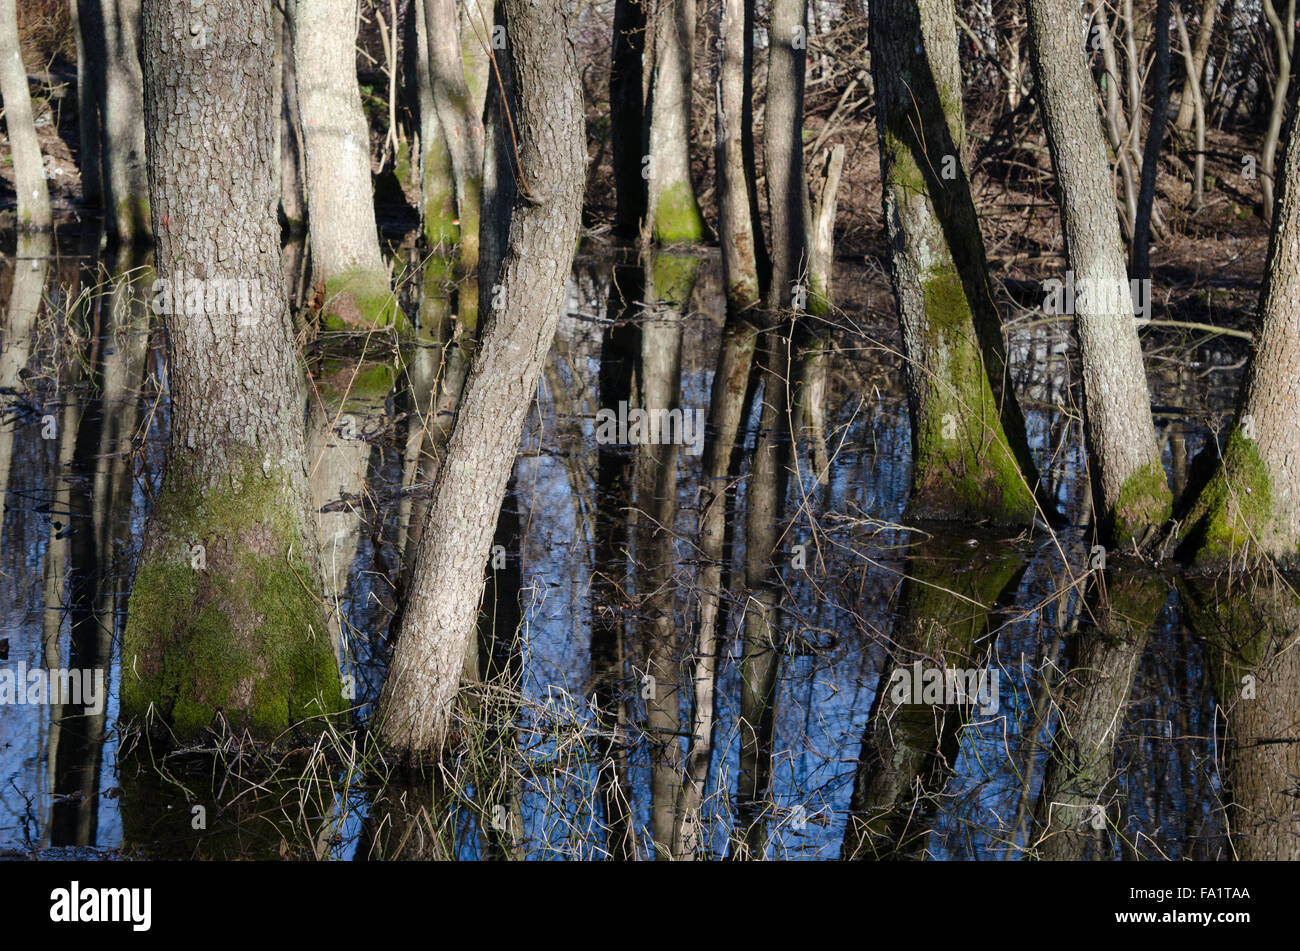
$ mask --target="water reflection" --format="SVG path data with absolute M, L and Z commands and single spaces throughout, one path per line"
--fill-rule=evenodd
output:
M 907 404 L 888 292 L 875 271 L 842 265 L 839 312 L 795 328 L 727 318 L 717 260 L 665 253 L 581 255 L 494 537 L 478 634 L 466 662 L 452 758 L 423 774 L 397 774 L 361 733 L 344 732 L 280 761 L 228 749 L 201 759 L 120 750 L 116 698 L 126 592 L 168 428 L 164 350 L 151 310 L 149 261 L 25 238 L 3 262 L 0 470 L 7 498 L 0 530 L 0 667 L 102 669 L 110 690 L 105 706 L 7 704 L 0 713 L 0 850 L 26 852 L 73 847 L 182 858 L 682 858 L 1295 858 L 1300 841 L 1296 804 L 1299 600 L 1281 578 L 1232 587 L 1093 558 L 1073 350 L 1059 325 L 1010 332 L 1008 348 L 1038 470 L 1069 525 L 1057 534 L 998 535 L 979 525 L 903 525 L 910 476 Z M 422 518 L 474 349 L 477 311 L 451 260 L 400 247 L 393 264 L 416 335 L 398 347 L 358 335 L 324 336 L 306 352 L 311 381 L 304 414 L 331 626 L 360 725 L 378 693 Z M 1163 451 L 1175 487 L 1235 401 L 1236 371 L 1197 376 L 1157 351 L 1150 359 Z M 703 443 L 598 439 L 600 411 L 621 407 L 704 419 Z M 902 694 L 899 685 L 928 668 L 997 674 L 996 697 Z M 302 300 L 301 247 L 286 245 L 286 279 Z M 1203 347 L 1195 356 L 1216 367 L 1233 362 Z

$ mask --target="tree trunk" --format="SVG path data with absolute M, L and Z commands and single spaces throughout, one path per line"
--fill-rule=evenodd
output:
M 1003 524 L 1026 524 L 1034 519 L 1037 476 L 1025 437 L 1024 423 L 1009 380 L 999 315 L 994 305 L 982 239 L 962 158 L 967 147 L 952 0 L 880 0 L 871 6 L 872 61 L 879 104 L 878 130 L 881 154 L 886 227 L 891 249 L 891 273 L 903 331 L 913 446 L 912 514 L 926 518 L 991 518 Z
M 1237 424 L 1228 438 L 1217 471 L 1199 493 L 1184 523 L 1183 551 L 1205 565 L 1226 564 L 1264 555 L 1288 564 L 1300 560 L 1300 416 L 1295 411 L 1296 394 L 1300 391 L 1300 313 L 1294 304 L 1300 297 L 1300 123 L 1292 123 L 1283 168 L 1288 177 L 1281 191 L 1270 241 L 1261 305 L 1258 343 L 1242 393 Z
M 718 27 L 719 57 L 716 119 L 718 202 L 718 227 L 729 320 L 744 316 L 761 302 L 760 261 L 762 255 L 754 171 L 752 96 L 752 34 L 753 0 L 722 0 Z
M 34 125 L 26 70 L 19 47 L 15 0 L 0 0 L 0 99 L 3 103 L 6 129 L 13 163 L 15 191 L 17 195 L 17 227 L 22 230 L 44 230 L 52 227 L 52 214 L 42 155 Z
M 1180 101 L 1180 107 L 1175 120 L 1175 127 L 1185 133 L 1192 129 L 1195 116 L 1196 100 L 1200 98 L 1205 74 L 1205 67 L 1214 33 L 1220 0 L 1202 0 L 1199 26 L 1194 47 L 1189 49 L 1187 37 L 1180 35 L 1186 68 Z
M 301 118 L 299 113 L 292 36 L 296 0 L 283 0 L 284 5 L 277 8 L 277 27 L 281 42 L 279 55 L 281 71 L 280 151 L 281 210 L 290 235 L 303 235 L 306 225 L 306 208 L 303 177 L 303 144 Z
M 80 175 L 82 200 L 89 206 L 101 206 L 103 201 L 102 171 L 101 167 L 99 99 L 95 92 L 95 84 L 87 39 L 80 10 L 96 0 L 70 0 L 71 27 L 75 35 L 77 70 L 78 147 L 77 158 Z
M 1108 161 L 1103 146 L 1092 81 L 1080 42 L 1082 27 L 1074 7 L 1064 0 L 1029 0 L 1030 45 L 1039 102 L 1058 183 L 1068 262 L 1077 287 L 1097 288 L 1101 293 L 1083 294 L 1075 302 L 1076 325 L 1082 354 L 1086 428 L 1093 479 L 1099 489 L 1102 534 L 1118 541 L 1141 538 L 1169 516 L 1171 498 L 1157 447 L 1145 371 L 1129 289 Z
M 99 85 L 102 170 L 105 198 L 105 225 L 111 240 L 120 243 L 147 242 L 150 238 L 149 186 L 146 167 L 142 74 L 139 53 L 140 0 L 88 0 L 85 7 L 98 7 L 92 22 L 99 32 L 95 39 L 92 60 Z M 187 32 L 190 43 L 198 42 L 201 36 Z
M 772 0 L 769 34 L 769 60 L 764 125 L 764 154 L 771 240 L 771 276 L 767 294 L 767 307 L 773 312 L 791 308 L 800 296 L 796 289 L 805 280 L 808 229 L 811 215 L 803 165 L 803 100 L 806 58 L 806 0 Z
M 271 1 L 223 0 L 208 4 L 200 16 L 167 0 L 146 0 L 144 21 L 148 164 L 159 276 L 154 302 L 168 335 L 171 426 L 166 475 L 151 517 L 133 583 L 123 649 L 122 715 L 167 725 L 181 741 L 197 737 L 218 718 L 271 740 L 301 721 L 340 709 L 340 680 L 321 604 L 315 525 L 309 506 L 303 425 L 304 387 L 281 269 L 274 160 L 274 13 Z M 191 41 L 195 30 L 206 31 L 207 44 L 197 49 Z
M 1206 122 L 1203 92 L 1199 81 L 1184 86 L 1184 97 L 1191 96 L 1190 104 L 1184 99 L 1183 108 L 1191 107 L 1193 115 L 1195 134 L 1195 150 L 1192 211 L 1197 211 L 1203 206 L 1204 200 L 1203 196 L 1205 159 L 1205 130 Z M 1196 71 L 1193 55 L 1189 48 L 1190 44 L 1185 19 L 1179 7 L 1176 12 L 1177 25 L 1184 63 L 1189 75 Z M 1212 10 L 1217 4 L 1217 0 L 1208 0 Z M 1179 118 L 1183 114 L 1180 108 Z
M 1286 23 L 1276 14 L 1274 0 L 1262 0 L 1264 14 L 1273 30 L 1277 60 L 1277 74 L 1272 92 L 1269 121 L 1260 156 L 1260 173 L 1265 221 L 1271 221 L 1274 211 L 1276 154 L 1282 128 L 1287 110 L 1291 68 L 1291 52 L 1294 35 L 1294 27 L 1290 17 Z
M 455 186 L 458 222 L 458 311 L 468 327 L 476 326 L 478 313 L 478 289 L 474 275 L 478 268 L 485 140 L 481 106 L 477 106 L 466 79 L 466 65 L 461 44 L 455 0 L 424 0 L 432 95 L 444 142 L 449 154 Z
M 293 50 L 305 155 L 312 284 L 323 297 L 322 318 L 325 327 L 332 329 L 386 325 L 397 320 L 399 312 L 389 286 L 388 273 L 380 251 L 370 171 L 369 135 L 355 74 L 356 0 L 306 0 L 294 5 Z
M 1133 277 L 1140 280 L 1150 280 L 1149 248 L 1160 153 L 1165 135 L 1169 96 L 1169 38 L 1170 0 L 1157 0 L 1155 24 L 1156 57 L 1152 80 L 1154 86 L 1152 111 L 1145 144 L 1141 173 L 1141 183 L 1133 245 Z
M 661 244 L 696 243 L 704 239 L 706 231 L 691 179 L 690 146 L 693 55 L 696 15 L 696 0 L 659 0 L 654 15 L 654 77 L 650 95 L 648 221 L 655 241 Z
M 517 451 L 522 425 L 559 318 L 579 227 L 586 164 L 582 95 L 567 20 L 559 0 L 508 0 L 503 4 L 516 90 L 521 196 L 512 216 L 506 253 L 498 271 L 480 277 L 494 307 L 465 386 L 448 450 L 434 488 L 404 618 L 380 702 L 379 728 L 384 741 L 407 756 L 438 751 L 444 746 L 465 652 L 474 632 L 490 546 L 500 505 Z

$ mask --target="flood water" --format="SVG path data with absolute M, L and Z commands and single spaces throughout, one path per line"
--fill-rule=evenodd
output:
M 0 537 L 0 669 L 102 669 L 107 693 L 101 709 L 38 702 L 0 707 L 0 854 L 210 858 L 654 858 L 680 851 L 701 665 L 695 648 L 706 555 L 699 522 L 712 491 L 700 445 L 637 447 L 600 441 L 597 414 L 648 392 L 679 393 L 679 406 L 707 420 L 724 327 L 719 262 L 706 256 L 667 295 L 646 299 L 665 273 L 613 252 L 580 253 L 499 523 L 476 655 L 470 659 L 452 754 L 436 777 L 409 777 L 386 767 L 357 730 L 279 761 L 232 749 L 216 756 L 158 758 L 117 729 L 120 646 L 132 570 L 159 480 L 168 428 L 164 350 L 146 258 L 105 258 L 73 237 L 54 248 L 24 239 L 0 270 L 5 319 L 0 367 L 0 477 L 7 493 Z M 1064 519 L 1060 529 L 1008 532 L 982 525 L 906 525 L 911 446 L 899 338 L 880 262 L 839 261 L 835 313 L 824 325 L 824 443 L 806 426 L 792 444 L 785 497 L 771 504 L 778 571 L 757 586 L 746 583 L 749 491 L 763 392 L 753 400 L 734 465 L 718 619 L 711 754 L 705 757 L 689 824 L 701 857 L 1226 859 L 1242 852 L 1231 817 L 1248 814 L 1247 848 L 1292 858 L 1299 849 L 1295 794 L 1260 781 L 1227 748 L 1244 679 L 1189 604 L 1205 594 L 1160 568 L 1092 550 L 1077 356 L 1067 323 L 1045 323 L 1006 302 L 1011 360 L 1037 464 Z M 358 336 L 313 345 L 312 406 L 304 407 L 325 566 L 360 725 L 379 694 L 412 511 L 418 516 L 432 469 L 418 410 L 458 368 L 457 348 L 442 349 L 455 303 L 411 252 L 394 256 L 408 315 L 422 318 L 425 340 L 400 352 Z M 1165 469 L 1181 491 L 1193 459 L 1232 415 L 1247 345 L 1238 339 L 1144 336 Z M 976 671 L 974 695 L 891 701 L 892 691 L 923 688 L 923 666 Z M 330 396 L 359 365 L 408 366 L 389 391 Z M 1239 718 L 1257 735 L 1292 729 L 1264 702 Z M 770 603 L 773 634 L 746 649 L 746 619 Z M 1296 684 L 1272 667 L 1257 683 L 1294 703 Z

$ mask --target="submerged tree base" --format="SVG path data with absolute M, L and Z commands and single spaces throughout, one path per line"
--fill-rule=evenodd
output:
M 310 719 L 342 710 L 341 680 L 321 605 L 314 571 L 303 556 L 305 535 L 295 513 L 293 488 L 273 470 L 269 478 L 251 464 L 210 491 L 175 484 L 171 478 L 155 504 L 154 520 L 133 584 L 124 641 L 120 715 L 140 718 L 151 733 L 170 733 L 178 742 L 196 741 L 220 716 L 232 728 L 268 742 Z
M 1168 520 L 1172 510 L 1172 497 L 1163 468 L 1159 463 L 1153 463 L 1132 474 L 1121 487 L 1116 505 L 1109 518 L 1111 536 L 1120 543 L 1139 541 Z
M 355 268 L 325 280 L 319 309 L 321 325 L 326 330 L 363 330 L 390 326 L 405 329 L 407 322 L 390 287 L 387 274 L 381 271 Z

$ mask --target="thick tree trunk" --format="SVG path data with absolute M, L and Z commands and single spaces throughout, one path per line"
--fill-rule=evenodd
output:
M 379 246 L 370 170 L 369 136 L 355 73 L 356 0 L 305 0 L 295 4 L 292 37 L 299 107 L 304 141 L 312 276 L 312 284 L 323 297 L 322 317 L 326 328 L 365 327 L 393 323 L 399 316 Z
M 615 0 L 610 77 L 611 143 L 616 200 L 615 233 L 628 240 L 637 236 L 646 212 L 647 184 L 642 175 L 642 162 L 645 149 L 644 112 L 642 77 L 646 25 L 645 4 L 649 0 Z
M 659 0 L 654 15 L 655 35 L 653 85 L 650 94 L 648 216 L 655 242 L 663 244 L 700 242 L 706 231 L 692 182 L 690 156 L 692 71 L 696 12 L 696 0 Z
M 13 164 L 15 189 L 17 196 L 17 227 L 22 230 L 43 230 L 52 227 L 52 214 L 42 155 L 35 129 L 26 71 L 19 47 L 15 0 L 0 0 L 0 100 L 3 104 L 6 130 Z
M 1156 442 L 1144 364 L 1133 311 L 1107 156 L 1103 147 L 1092 82 L 1081 43 L 1083 28 L 1074 6 L 1064 0 L 1029 0 L 1030 44 L 1039 104 L 1060 189 L 1060 202 L 1068 259 L 1076 287 L 1095 288 L 1099 293 L 1082 294 L 1075 300 L 1076 324 L 1082 354 L 1086 428 L 1094 482 L 1099 488 L 1102 533 L 1118 541 L 1141 538 L 1169 516 L 1171 498 Z
M 1184 521 L 1184 552 L 1205 565 L 1220 565 L 1267 556 L 1287 564 L 1300 560 L 1300 415 L 1295 412 L 1296 393 L 1300 392 L 1300 313 L 1294 304 L 1300 297 L 1300 123 L 1292 123 L 1284 164 L 1286 179 L 1278 203 L 1268 253 L 1258 343 L 1242 393 L 1237 424 L 1229 436 L 1217 472 L 1201 490 Z
M 1008 376 L 999 315 L 993 302 L 983 244 L 962 157 L 967 147 L 952 0 L 880 0 L 871 6 L 872 61 L 879 104 L 878 120 L 887 232 L 891 247 L 891 273 L 903 331 L 913 448 L 912 513 L 919 517 L 991 518 L 1003 524 L 1024 524 L 1034 519 L 1037 476 L 1026 442 L 1023 420 Z
M 467 380 L 448 450 L 435 484 L 402 626 L 380 701 L 380 731 L 387 744 L 410 756 L 443 748 L 465 653 L 475 628 L 490 546 L 501 502 L 515 458 L 522 425 L 558 321 L 579 227 L 586 164 L 582 97 L 574 50 L 568 38 L 567 19 L 559 0 L 510 0 L 503 4 L 516 91 L 522 201 L 517 203 L 511 220 L 507 251 L 498 271 L 480 276 L 494 307 Z
M 171 429 L 166 475 L 148 527 L 133 585 L 123 648 L 122 716 L 147 718 L 182 740 L 197 737 L 218 718 L 269 740 L 304 720 L 340 708 L 340 680 L 321 604 L 315 525 L 309 506 L 302 412 L 304 391 L 281 269 L 274 160 L 274 13 L 271 1 L 218 0 L 197 14 L 168 0 L 146 0 L 144 23 L 149 172 L 160 284 L 154 302 L 168 334 Z M 196 49 L 190 38 L 205 30 L 208 43 Z

